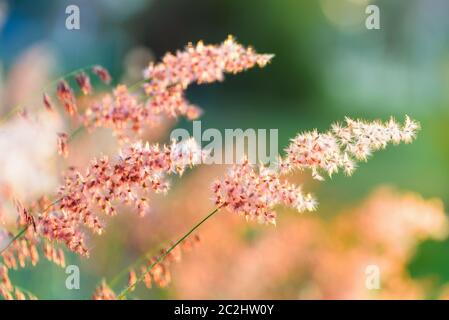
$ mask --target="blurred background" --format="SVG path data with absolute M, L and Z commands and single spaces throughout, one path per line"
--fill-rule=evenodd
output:
M 422 130 L 413 144 L 391 147 L 378 153 L 349 178 L 341 174 L 319 185 L 306 174 L 294 177 L 319 198 L 318 212 L 310 215 L 280 210 L 277 228 L 250 224 L 224 211 L 199 230 L 203 241 L 172 269 L 172 282 L 167 288 L 139 289 L 133 293 L 133 298 L 360 298 L 405 297 L 432 298 L 444 297 L 449 279 L 449 241 L 443 236 L 449 197 L 449 3 L 443 0 L 366 0 L 272 1 L 264 0 L 227 1 L 187 0 L 72 0 L 10 1 L 0 0 L 0 115 L 6 115 L 18 102 L 32 108 L 45 84 L 63 74 L 87 65 L 101 64 L 110 70 L 115 82 L 131 84 L 141 79 L 141 70 L 151 61 L 160 59 L 165 52 L 181 49 L 189 42 L 220 43 L 231 33 L 241 44 L 254 46 L 258 52 L 277 55 L 269 66 L 226 78 L 225 82 L 188 88 L 188 98 L 206 111 L 201 119 L 203 128 L 278 128 L 280 150 L 298 132 L 315 128 L 326 130 L 332 122 L 343 120 L 345 116 L 387 120 L 391 114 L 401 121 L 406 113 L 421 122 Z M 151 213 L 142 220 L 128 211 L 109 221 L 106 235 L 92 239 L 92 256 L 87 260 L 68 254 L 68 263 L 81 266 L 81 290 L 66 290 L 64 270 L 42 260 L 37 267 L 11 272 L 13 281 L 44 299 L 88 299 L 102 278 L 111 279 L 140 255 L 152 248 L 156 254 L 161 246 L 177 238 L 211 209 L 209 185 L 226 169 L 219 166 L 206 166 L 194 170 L 177 182 L 167 197 L 153 197 Z M 55 192 L 60 177 L 57 173 L 68 165 L 86 163 L 90 157 L 116 150 L 112 142 L 103 143 L 111 132 L 101 132 L 93 137 L 83 136 L 71 148 L 82 148 L 84 153 L 55 163 L 49 160 L 54 154 L 54 133 L 67 125 L 58 120 L 48 120 L 45 126 L 35 126 L 13 120 L 0 126 L 0 183 L 10 183 L 24 199 Z M 374 291 L 365 289 L 364 270 L 370 264 L 381 265 L 382 288 Z M 380 30 L 367 30 L 365 8 L 371 3 L 380 7 Z M 80 30 L 66 30 L 66 7 L 73 4 L 80 8 Z M 166 142 L 170 127 L 150 134 L 149 139 Z M 181 120 L 170 125 L 191 129 L 191 123 Z M 419 220 L 425 216 L 438 225 Z M 391 249 L 396 243 L 404 243 L 404 247 Z M 357 221 L 365 215 L 371 220 Z M 379 235 L 389 235 L 386 240 Z

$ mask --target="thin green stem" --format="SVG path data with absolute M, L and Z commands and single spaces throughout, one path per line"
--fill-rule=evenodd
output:
M 85 127 L 84 125 L 81 125 L 75 129 L 69 136 L 67 142 L 68 143 L 69 143 L 80 133 L 84 131 Z
M 21 229 L 8 243 L 5 248 L 4 248 L 0 251 L 0 255 L 4 253 L 14 242 L 22 236 L 23 236 L 26 231 L 30 226 L 30 224 L 28 224 Z M 59 198 L 55 200 L 45 208 L 42 212 L 43 213 L 62 200 L 62 198 Z
M 42 91 L 46 91 L 48 88 L 52 87 L 58 83 L 61 80 L 69 77 L 85 70 L 91 68 L 95 65 L 87 65 L 89 66 L 82 67 L 65 74 L 50 82 L 45 85 L 42 89 Z M 0 125 L 4 124 L 6 122 L 15 114 L 21 109 L 22 105 L 23 104 L 19 103 L 7 113 L 4 117 L 0 119 Z
M 124 268 L 111 279 L 108 284 L 112 289 L 117 283 L 117 282 L 133 268 L 134 268 L 139 264 L 144 261 L 146 257 L 150 254 L 152 250 L 150 250 L 141 255 L 132 263 L 126 267 Z
M 142 255 L 131 264 L 123 269 L 117 274 L 114 277 L 109 283 L 109 285 L 111 288 L 115 286 L 117 283 L 126 273 L 137 265 L 144 260 L 147 254 L 148 253 L 146 253 Z
M 47 89 L 56 85 L 59 81 L 72 76 L 76 74 L 91 68 L 95 66 L 96 65 L 92 64 L 72 71 L 50 82 L 44 86 L 43 90 L 47 90 Z
M 61 198 L 59 198 L 55 200 L 46 207 L 42 212 L 43 213 L 47 212 L 51 207 L 58 203 L 62 200 L 62 196 Z
M 145 83 L 148 79 L 143 79 L 139 81 L 130 86 L 129 87 L 129 92 L 132 92 L 138 89 L 141 85 Z
M 4 253 L 11 245 L 25 233 L 30 225 L 26 225 L 12 238 L 6 246 L 7 247 L 3 248 L 0 252 L 0 255 Z
M 118 295 L 117 299 L 124 299 L 131 289 L 135 287 L 138 283 L 142 281 L 147 273 L 159 263 L 175 248 L 205 222 L 221 209 L 221 207 L 217 207 L 199 222 L 195 225 L 183 236 L 177 241 L 166 251 L 162 254 L 147 268 L 145 273 L 144 273 L 133 283 L 129 285 Z

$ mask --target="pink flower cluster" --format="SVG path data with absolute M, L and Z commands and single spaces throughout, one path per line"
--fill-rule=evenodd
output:
M 103 282 L 96 288 L 94 293 L 92 296 L 92 300 L 116 300 L 116 296 L 112 289 L 109 287 L 105 281 L 101 281 Z
M 163 249 L 160 251 L 160 255 L 166 255 L 163 259 L 157 263 L 159 256 L 147 257 L 146 261 L 140 266 L 140 275 L 147 289 L 151 289 L 154 284 L 162 288 L 167 286 L 171 281 L 171 275 L 170 268 L 172 264 L 181 262 L 183 254 L 197 246 L 200 241 L 200 237 L 196 234 L 191 239 L 189 238 L 184 239 L 180 244 L 167 254 L 167 249 Z M 137 274 L 135 270 L 131 269 L 128 276 L 128 286 L 131 287 L 131 291 L 135 290 L 135 286 L 138 282 Z
M 175 54 L 168 53 L 164 57 L 161 63 L 151 63 L 148 68 L 144 71 L 144 77 L 151 81 L 144 86 L 147 94 L 151 96 L 156 96 L 161 93 L 166 91 L 168 87 L 180 85 L 180 89 L 186 89 L 190 84 L 195 82 L 199 84 L 220 81 L 224 81 L 224 73 L 239 73 L 255 66 L 263 67 L 272 59 L 273 55 L 269 54 L 257 54 L 251 47 L 246 48 L 239 44 L 230 36 L 220 45 L 205 45 L 202 41 L 198 42 L 196 46 L 189 44 L 184 51 L 179 51 Z
M 8 272 L 8 268 L 3 264 L 0 263 L 0 296 L 4 298 L 2 299 L 9 300 L 26 300 L 26 295 L 17 287 L 12 284 L 9 278 Z M 37 298 L 28 292 L 28 297 L 30 300 L 34 300 Z
M 280 176 L 274 171 L 260 165 L 258 173 L 254 168 L 246 159 L 242 164 L 235 165 L 222 181 L 217 181 L 213 184 L 214 200 L 217 206 L 223 206 L 231 211 L 244 216 L 248 220 L 256 220 L 261 223 L 276 224 L 276 213 L 273 209 L 274 206 L 281 204 L 294 208 L 301 212 L 306 210 L 310 211 L 314 210 L 316 203 L 315 199 L 309 194 L 303 194 L 299 187 L 285 181 L 281 181 Z
M 246 160 L 241 164 L 235 165 L 228 173 L 223 180 L 215 182 L 212 187 L 215 203 L 219 206 L 223 206 L 232 212 L 243 215 L 248 219 L 256 220 L 262 223 L 270 223 L 275 224 L 276 213 L 272 210 L 275 205 L 282 204 L 295 208 L 300 212 L 307 210 L 312 211 L 316 206 L 316 200 L 309 194 L 305 194 L 296 186 L 280 180 L 282 176 L 296 169 L 302 170 L 311 168 L 313 179 L 324 180 L 319 171 L 323 171 L 330 175 L 337 172 L 341 168 L 349 175 L 355 170 L 355 160 L 365 160 L 373 151 L 384 148 L 391 142 L 396 144 L 402 142 L 408 143 L 413 140 L 419 127 L 418 123 L 406 116 L 405 123 L 401 126 L 392 119 L 385 124 L 378 121 L 368 122 L 346 118 L 346 126 L 334 124 L 331 131 L 324 133 L 320 133 L 316 130 L 299 134 L 294 138 L 286 149 L 286 158 L 279 158 L 279 170 L 274 171 L 262 166 L 256 171 Z
M 23 268 L 28 260 L 30 261 L 33 266 L 38 262 L 39 258 L 37 247 L 39 240 L 34 233 L 36 225 L 33 216 L 18 200 L 14 200 L 18 216 L 15 224 L 17 229 L 20 229 L 26 226 L 28 227 L 24 233 L 23 237 L 17 240 L 10 245 L 8 249 L 2 252 L 1 256 L 6 267 L 10 269 L 17 269 L 19 266 Z M 4 241 L 11 238 L 13 236 L 3 231 L 0 235 L 0 240 Z
M 56 95 L 61 104 L 63 105 L 66 111 L 70 116 L 75 116 L 78 112 L 77 103 L 75 94 L 73 90 L 65 80 L 60 80 L 57 86 L 56 91 Z M 79 88 L 84 95 L 91 94 L 93 89 L 91 83 L 89 76 L 85 72 L 81 72 L 75 75 L 75 80 Z M 106 69 L 100 66 L 95 66 L 91 68 L 91 72 L 98 76 L 103 83 L 109 84 L 111 81 L 111 77 Z M 45 107 L 48 111 L 53 111 L 53 106 L 49 96 L 46 92 L 43 95 L 43 103 Z
M 95 102 L 89 107 L 86 110 L 82 118 L 84 125 L 89 128 L 98 127 L 103 127 L 112 128 L 119 141 L 123 142 L 128 141 L 127 134 L 128 127 L 129 128 L 136 133 L 140 133 L 142 124 L 148 122 L 152 123 L 156 120 L 150 115 L 141 102 L 139 102 L 137 95 L 131 94 L 126 85 L 118 85 L 113 91 L 112 95 L 109 94 L 104 96 L 101 101 Z
M 264 67 L 271 59 L 274 55 L 266 54 L 258 54 L 251 48 L 246 48 L 239 44 L 230 36 L 221 45 L 206 45 L 201 41 L 194 46 L 190 44 L 186 47 L 184 51 L 179 51 L 175 54 L 168 53 L 164 57 L 161 63 L 151 63 L 148 68 L 144 71 L 144 77 L 150 81 L 144 85 L 146 94 L 151 97 L 147 104 L 148 108 L 158 113 L 164 112 L 170 116 L 185 115 L 190 119 L 193 119 L 199 115 L 200 111 L 196 106 L 190 105 L 184 97 L 186 88 L 193 83 L 201 84 L 219 81 L 224 81 L 224 73 L 238 73 L 254 67 L 255 66 Z
M 56 97 L 67 113 L 72 117 L 79 117 L 77 101 L 75 93 L 66 80 L 63 79 L 58 82 L 56 89 Z M 80 91 L 85 95 L 91 94 L 93 90 L 90 79 L 86 72 L 81 71 L 74 77 Z M 69 136 L 65 133 L 58 133 L 58 138 L 57 142 L 58 154 L 64 157 L 68 156 L 68 143 Z M 110 83 L 111 78 L 107 70 L 100 66 L 94 66 L 91 70 L 91 72 L 98 76 L 103 83 Z M 44 92 L 43 95 L 42 102 L 45 108 L 49 112 L 54 112 L 55 109 L 52 101 L 49 95 Z
M 189 84 L 194 82 L 200 84 L 224 80 L 224 73 L 238 73 L 255 66 L 264 67 L 271 59 L 272 55 L 254 53 L 252 48 L 244 48 L 230 37 L 220 45 L 204 45 L 201 41 L 195 46 L 189 44 L 183 51 L 179 51 L 174 55 L 169 53 L 165 55 L 160 63 L 151 63 L 148 68 L 144 70 L 144 77 L 149 81 L 143 85 L 148 98 L 142 101 L 137 94 L 132 94 L 125 85 L 120 85 L 115 89 L 112 95 L 106 95 L 101 102 L 95 104 L 88 108 L 82 118 L 85 125 L 89 127 L 111 127 L 121 142 L 127 142 L 129 138 L 128 129 L 138 135 L 144 125 L 152 125 L 157 123 L 161 116 L 173 117 L 184 116 L 191 121 L 201 116 L 201 109 L 189 102 L 185 97 L 185 91 Z
M 109 73 L 108 70 L 101 66 L 97 65 L 93 67 L 92 68 L 92 72 L 99 77 L 101 81 L 105 84 L 110 84 L 112 80 L 112 78 Z
M 18 230 L 26 229 L 20 239 L 16 239 L 8 248 L 1 253 L 1 256 L 6 267 L 10 269 L 24 268 L 29 261 L 34 267 L 39 260 L 38 245 L 42 244 L 44 255 L 48 260 L 60 266 L 65 266 L 65 259 L 63 250 L 53 247 L 53 245 L 47 242 L 42 240 L 37 231 L 40 224 L 40 219 L 35 219 L 35 212 L 41 212 L 46 210 L 49 206 L 49 201 L 45 198 L 41 198 L 38 202 L 33 202 L 28 210 L 20 201 L 15 200 L 15 203 L 18 217 L 14 227 Z M 0 242 L 2 242 L 13 237 L 13 235 L 5 232 L 0 232 Z
M 90 79 L 85 72 L 82 72 L 77 75 L 76 75 L 75 79 L 77 83 L 80 88 L 81 92 L 85 95 L 87 95 L 91 93 L 92 92 L 92 88 L 91 84 Z
M 203 154 L 196 142 L 193 139 L 179 143 L 174 142 L 170 145 L 164 146 L 136 143 L 126 147 L 121 151 L 117 161 L 110 161 L 106 156 L 92 161 L 84 174 L 73 168 L 68 173 L 65 177 L 65 182 L 59 189 L 60 198 L 52 210 L 42 213 L 37 224 L 38 232 L 48 239 L 63 242 L 70 250 L 84 255 L 88 254 L 82 226 L 86 226 L 98 234 L 102 233 L 103 227 L 96 212 L 100 211 L 111 216 L 116 214 L 115 206 L 117 202 L 134 205 L 140 215 L 144 215 L 148 208 L 147 200 L 144 196 L 151 190 L 157 193 L 165 193 L 170 187 L 165 175 L 175 173 L 181 175 L 185 169 L 201 162 Z
M 39 260 L 39 256 L 38 252 L 37 247 L 39 241 L 31 227 L 26 232 L 26 233 L 21 239 L 16 241 L 1 255 L 3 259 L 4 263 L 7 267 L 12 269 L 16 269 L 19 267 L 24 268 L 28 259 L 34 267 Z
M 68 147 L 68 140 L 69 138 L 67 134 L 62 132 L 63 133 L 58 133 L 57 142 L 57 144 L 58 154 L 63 157 L 66 158 L 68 157 L 68 152 L 69 154 Z
M 315 130 L 311 132 L 301 133 L 294 138 L 286 149 L 286 158 L 280 161 L 280 166 L 283 173 L 296 169 L 311 169 L 313 178 L 320 180 L 324 180 L 319 171 L 324 171 L 330 176 L 342 168 L 346 174 L 351 175 L 356 166 L 356 160 L 366 161 L 372 152 L 386 147 L 388 143 L 392 143 L 397 144 L 401 142 L 409 143 L 414 139 L 416 132 L 419 128 L 419 124 L 407 116 L 402 127 L 392 117 L 386 124 L 379 121 L 368 122 L 360 120 L 345 119 L 346 125 L 333 124 L 331 130 L 325 133 L 319 133 Z
M 0 296 L 1 296 L 6 300 L 13 300 L 13 297 L 11 293 L 13 291 L 13 287 L 8 275 L 8 269 L 5 265 L 1 264 L 0 265 Z
M 72 89 L 65 80 L 61 80 L 58 84 L 57 89 L 57 96 L 60 102 L 64 107 L 66 111 L 70 116 L 74 116 L 77 113 L 78 109 L 77 107 L 75 95 Z M 50 102 L 49 101 L 48 99 L 47 101 L 44 93 L 44 105 L 48 105 L 46 104 Z
M 132 135 L 137 136 L 141 134 L 142 128 L 146 125 L 157 125 L 161 120 L 161 113 L 171 117 L 176 117 L 179 113 L 185 116 L 190 120 L 196 119 L 200 115 L 200 111 L 196 106 L 190 105 L 178 91 L 174 91 L 173 88 L 168 88 L 167 91 L 151 98 L 146 103 L 140 100 L 138 95 L 130 92 L 127 86 L 123 85 L 119 85 L 113 90 L 112 94 L 108 94 L 103 97 L 101 101 L 95 102 L 87 108 L 84 114 L 81 118 L 84 125 L 89 128 L 102 127 L 111 128 L 121 143 L 129 142 Z

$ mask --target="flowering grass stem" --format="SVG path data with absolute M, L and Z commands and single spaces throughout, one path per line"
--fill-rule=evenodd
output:
M 44 87 L 44 90 L 49 87 L 54 85 L 60 80 L 71 76 L 88 69 L 92 67 L 92 65 L 86 67 L 77 69 L 66 74 L 51 82 Z M 5 248 L 0 251 L 0 255 L 5 251 L 18 239 L 23 235 L 28 228 L 28 224 L 18 232 L 8 243 Z M 80 125 L 69 135 L 67 143 L 70 143 L 75 137 L 86 129 L 85 125 Z M 6 122 L 10 117 L 14 115 L 16 111 L 20 108 L 20 104 L 14 108 L 2 119 L 0 119 L 0 124 Z M 143 79 L 131 85 L 130 89 L 134 90 L 138 89 L 141 85 L 147 81 L 147 79 Z M 45 208 L 43 212 L 47 211 L 50 207 L 59 202 L 63 198 L 59 198 L 52 203 L 46 208 Z
M 78 134 L 83 132 L 86 129 L 84 125 L 80 125 L 69 135 L 68 140 L 67 142 L 70 143 Z M 132 92 L 136 90 L 143 84 L 147 81 L 149 80 L 147 79 L 143 79 L 135 83 L 129 87 L 129 92 Z
M 118 295 L 117 299 L 120 300 L 124 299 L 131 289 L 133 289 L 138 283 L 142 281 L 147 273 L 159 263 L 173 250 L 182 242 L 187 238 L 197 229 L 205 222 L 218 212 L 222 207 L 217 207 L 193 227 L 177 241 L 166 251 L 162 254 L 146 269 L 146 273 L 144 273 L 133 283 L 128 286 Z
M 87 65 L 89 66 L 82 67 L 65 74 L 50 82 L 45 85 L 41 91 L 45 91 L 50 88 L 56 85 L 59 81 L 72 76 L 79 73 L 89 69 L 93 67 L 95 65 Z M 20 110 L 22 106 L 23 105 L 19 103 L 7 113 L 4 117 L 0 119 L 0 125 L 2 125 L 6 122 Z
M 0 256 L 4 252 L 18 239 L 24 234 L 30 225 L 26 225 L 16 234 L 0 252 Z
M 2 253 L 3 253 L 18 239 L 22 236 L 31 225 L 32 224 L 29 224 L 25 226 L 16 234 L 0 252 L 0 257 Z M 59 198 L 55 200 L 44 209 L 43 212 L 45 212 L 49 209 L 54 205 L 58 203 L 63 198 Z
M 129 265 L 124 268 L 111 279 L 108 283 L 108 285 L 112 288 L 117 284 L 119 280 L 123 278 L 129 271 L 145 260 L 147 256 L 151 253 L 150 250 L 141 255 Z M 162 242 L 162 241 L 159 237 L 155 238 L 160 242 Z

